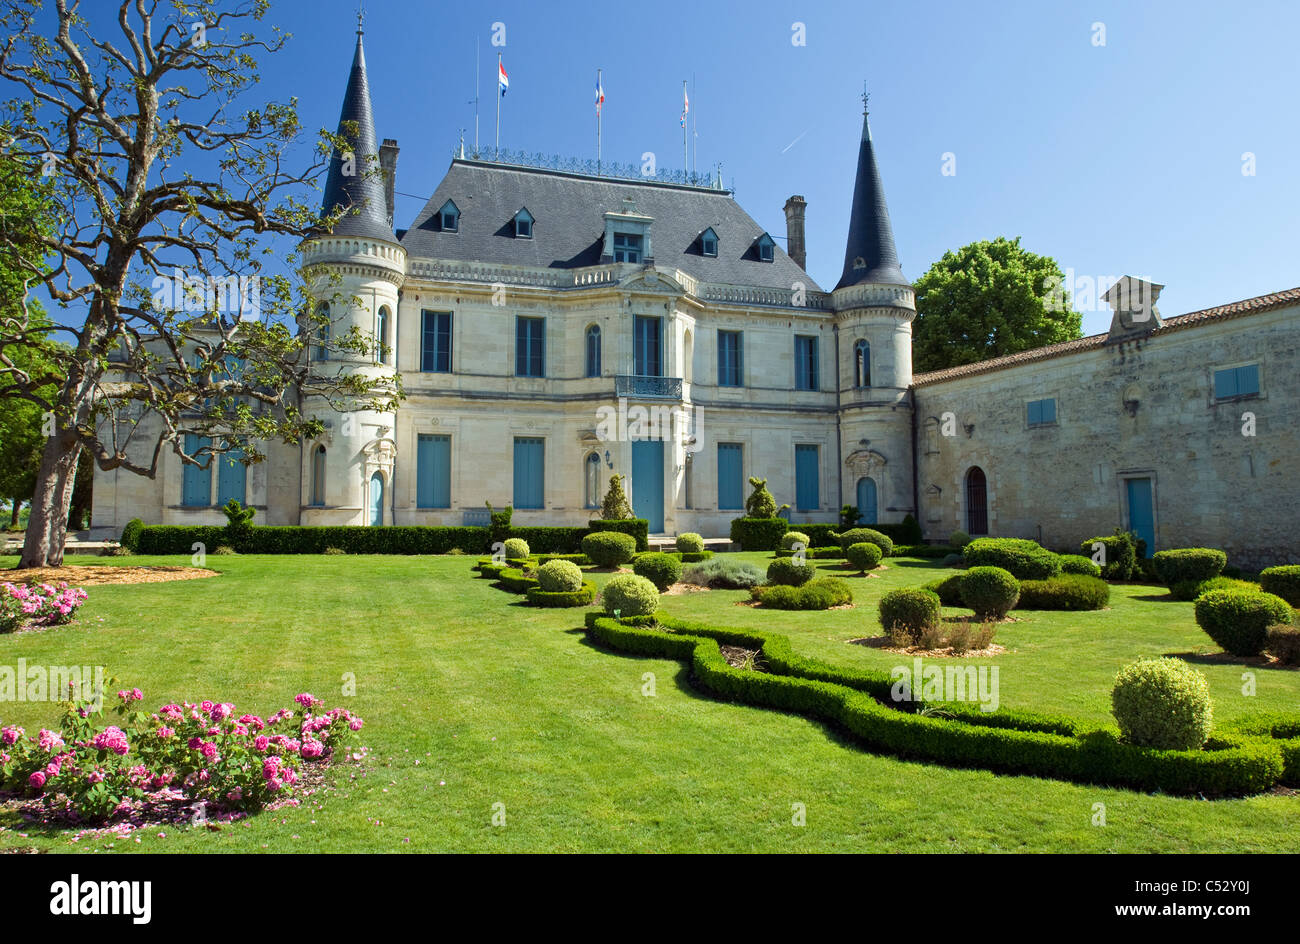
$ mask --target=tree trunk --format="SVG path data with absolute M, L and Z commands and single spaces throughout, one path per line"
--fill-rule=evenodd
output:
M 44 449 L 29 513 L 29 519 L 19 568 L 48 567 L 62 567 L 66 536 L 67 516 L 71 500 L 77 462 L 82 447 L 75 434 L 68 431 L 61 431 L 48 440 Z
M 12 503 L 10 530 L 16 530 L 18 526 L 20 511 L 20 506 L 23 499 L 14 496 Z

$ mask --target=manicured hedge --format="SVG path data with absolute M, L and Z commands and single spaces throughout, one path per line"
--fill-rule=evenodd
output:
M 1271 593 L 1285 600 L 1294 607 L 1300 607 L 1300 565 L 1285 565 L 1267 568 L 1260 573 L 1260 586 L 1266 592 Z M 126 545 L 125 531 L 122 544 Z
M 714 553 L 711 549 L 698 552 L 679 552 L 679 556 L 683 563 L 696 563 L 707 560 L 713 557 Z
M 680 556 L 666 553 L 649 552 L 637 556 L 633 563 L 634 573 L 651 581 L 661 593 L 665 591 L 681 578 L 683 568 Z
M 775 551 L 780 545 L 780 538 L 789 528 L 788 523 L 782 518 L 742 518 L 732 519 L 730 530 L 730 541 L 740 545 L 745 551 Z
M 1061 562 L 1059 556 L 1030 540 L 1009 538 L 980 538 L 972 541 L 963 549 L 963 557 L 969 566 L 990 566 L 1002 568 L 1019 580 L 1036 579 L 1046 579 L 1061 573 Z
M 870 528 L 854 528 L 840 533 L 839 542 L 842 548 L 846 550 L 854 544 L 865 542 L 874 543 L 882 550 L 882 557 L 888 557 L 893 554 L 895 542 L 890 536 L 880 531 Z
M 1157 578 L 1168 587 L 1181 582 L 1198 582 L 1211 579 L 1219 575 L 1226 564 L 1226 554 L 1221 550 L 1210 548 L 1183 548 L 1160 551 L 1153 556 L 1153 561 Z
M 844 550 L 838 546 L 828 547 L 809 547 L 804 550 L 804 556 L 809 559 L 843 559 L 845 555 Z M 778 549 L 773 553 L 778 557 L 792 557 L 794 552 L 790 550 Z
M 794 586 L 799 586 L 805 584 L 815 576 L 815 566 L 807 562 L 800 562 L 793 558 L 777 558 L 768 565 L 766 576 L 768 584 L 776 584 Z
M 960 589 L 963 604 L 974 611 L 977 617 L 1001 619 L 1015 606 L 1020 594 L 1020 585 L 1018 580 L 1003 568 L 990 566 L 971 567 L 961 576 Z
M 590 582 L 584 582 L 579 590 L 572 591 L 549 592 L 538 589 L 533 589 L 526 591 L 526 598 L 529 603 L 536 606 L 554 608 L 588 606 L 594 601 L 596 594 L 596 586 Z
M 124 547 L 133 552 L 138 552 L 140 531 L 146 526 L 140 518 L 133 518 L 127 523 L 122 532 L 119 543 Z
M 852 602 L 852 591 L 845 580 L 834 577 L 820 577 L 798 586 L 778 584 L 752 587 L 751 598 L 765 607 L 786 610 L 824 610 Z
M 535 555 L 536 560 L 539 565 L 543 565 L 554 560 L 566 560 L 580 566 L 590 566 L 591 562 L 584 553 L 571 553 L 557 554 L 545 553 Z
M 892 557 L 910 557 L 928 559 L 941 559 L 952 554 L 960 554 L 960 549 L 947 545 L 931 545 L 927 544 L 899 545 L 895 544 Z
M 1198 624 L 1211 638 L 1226 651 L 1236 656 L 1254 656 L 1260 653 L 1265 643 L 1267 630 L 1270 626 L 1291 623 L 1294 611 L 1285 600 L 1272 594 L 1261 591 L 1223 589 L 1210 591 L 1196 599 L 1194 606 L 1195 617 Z
M 838 527 L 832 524 L 818 523 L 790 523 L 789 530 L 803 533 L 809 537 L 809 547 L 819 547 L 833 545 L 838 545 Z
M 943 606 L 960 607 L 964 605 L 961 593 L 961 581 L 965 574 L 965 571 L 932 581 L 924 585 L 923 589 L 929 590 L 938 596 Z
M 1104 562 L 1101 575 L 1103 579 L 1110 581 L 1123 581 L 1131 579 L 1137 574 L 1137 558 L 1135 541 L 1130 534 L 1123 533 L 1090 538 L 1080 543 L 1081 555 L 1092 559 L 1094 553 L 1093 545 L 1100 542 L 1104 547 Z
M 499 571 L 497 579 L 502 588 L 514 593 L 524 593 L 534 589 L 539 589 L 539 583 L 536 577 L 531 576 L 516 568 L 507 567 Z
M 596 566 L 609 569 L 616 568 L 631 561 L 636 554 L 634 537 L 618 532 L 590 533 L 582 540 L 582 551 Z
M 1290 718 L 1276 726 L 1284 735 L 1228 733 L 1212 738 L 1202 751 L 1158 751 L 1125 744 L 1109 731 L 1080 732 L 1072 720 L 1028 716 L 1004 710 L 983 713 L 966 704 L 944 704 L 945 717 L 916 711 L 915 702 L 896 709 L 880 702 L 892 699 L 893 679 L 884 673 L 833 668 L 792 654 L 785 636 L 713 628 L 661 616 L 657 626 L 633 625 L 588 612 L 586 632 L 603 645 L 627 653 L 677 659 L 690 664 L 692 683 L 722 699 L 802 714 L 846 728 L 868 748 L 899 756 L 952 765 L 1185 795 L 1250 795 L 1293 780 L 1298 771 L 1289 761 L 1300 746 L 1300 718 Z M 768 672 L 735 669 L 721 656 L 720 643 L 763 650 Z
M 588 528 L 583 534 L 598 531 L 614 531 L 631 535 L 635 538 L 637 551 L 645 551 L 649 549 L 648 536 L 648 519 L 593 519 L 588 522 Z M 571 550 L 577 550 L 582 536 L 580 535 Z
M 1097 577 L 1064 573 L 1046 580 L 1027 580 L 1021 582 L 1019 600 L 1015 608 L 1019 610 L 1044 610 L 1077 611 L 1100 610 L 1109 604 L 1109 584 Z

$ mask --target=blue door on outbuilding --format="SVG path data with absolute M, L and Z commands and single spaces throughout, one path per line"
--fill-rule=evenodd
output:
M 1129 527 L 1146 545 L 1146 553 L 1149 557 L 1155 550 L 1153 492 L 1151 478 L 1131 478 L 1126 481 Z
M 648 529 L 652 534 L 664 531 L 664 453 L 662 440 L 634 441 L 632 445 L 632 502 L 635 515 L 648 521 Z
M 858 479 L 857 488 L 857 507 L 861 516 L 860 523 L 864 525 L 872 525 L 877 523 L 878 517 L 878 510 L 877 487 L 874 479 L 867 477 Z

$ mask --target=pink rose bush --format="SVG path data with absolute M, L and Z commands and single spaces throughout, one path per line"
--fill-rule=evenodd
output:
M 0 583 L 0 633 L 12 632 L 24 624 L 56 625 L 68 623 L 87 598 L 86 590 L 79 588 L 72 588 L 64 581 L 56 586 L 48 583 L 34 584 Z
M 120 718 L 116 724 L 103 724 L 103 710 L 89 700 L 67 701 L 59 732 L 44 729 L 30 737 L 20 726 L 0 726 L 0 788 L 40 797 L 51 807 L 67 806 L 85 821 L 102 821 L 151 794 L 170 791 L 169 797 L 228 809 L 255 810 L 290 793 L 298 782 L 302 763 L 324 763 L 337 753 L 347 754 L 347 746 L 364 722 L 343 707 L 321 712 L 322 702 L 307 693 L 294 699 L 301 710 L 282 709 L 269 717 L 236 713 L 234 704 L 208 701 L 166 705 L 152 713 L 139 707 L 144 695 L 137 689 L 123 690 L 113 711 Z

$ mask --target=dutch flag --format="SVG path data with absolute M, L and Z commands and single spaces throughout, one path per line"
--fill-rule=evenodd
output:
M 507 73 L 502 63 L 499 60 L 499 81 L 500 93 L 503 97 L 508 89 L 508 78 Z

